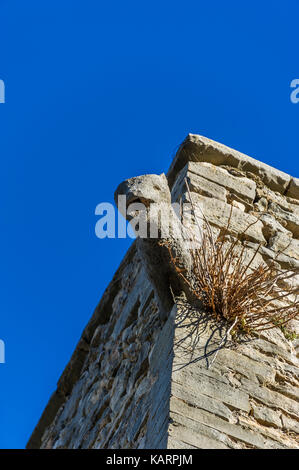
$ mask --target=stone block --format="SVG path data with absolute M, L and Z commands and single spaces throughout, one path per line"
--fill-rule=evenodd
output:
M 276 217 L 279 222 L 285 226 L 285 228 L 292 232 L 295 238 L 299 238 L 299 217 L 295 213 L 289 212 L 283 209 L 278 205 L 274 203 L 270 203 L 269 206 L 269 211 Z
M 188 174 L 192 173 L 199 176 L 224 188 L 229 192 L 238 195 L 242 199 L 243 199 L 247 202 L 252 203 L 255 197 L 256 191 L 256 183 L 252 180 L 248 178 L 244 177 L 239 177 L 231 175 L 228 171 L 223 168 L 214 165 L 206 162 L 189 162 L 187 166 L 188 170 Z
M 283 414 L 281 418 L 282 420 L 283 428 L 288 431 L 294 432 L 298 434 L 299 434 L 299 422 L 284 415 Z
M 210 401 L 217 400 L 231 407 L 248 412 L 250 411 L 249 396 L 245 390 L 239 390 L 234 388 L 219 381 L 203 375 L 201 376 L 200 380 L 189 374 L 186 370 L 182 369 L 183 370 L 173 373 L 173 380 L 177 383 L 187 388 L 191 395 L 208 397 L 213 400 Z M 200 404 L 200 397 L 199 402 Z
M 280 415 L 276 412 L 271 409 L 271 408 L 260 406 L 253 406 L 253 415 L 256 420 L 260 423 L 267 426 L 273 426 L 278 428 L 281 427 L 281 422 Z
M 262 244 L 266 244 L 266 240 L 263 234 L 263 224 L 253 215 L 245 213 L 238 208 L 234 207 L 232 209 L 232 215 L 229 226 L 229 233 L 236 234 L 240 234 L 244 233 L 244 238 Z M 202 210 L 210 224 L 223 228 L 227 227 L 231 209 L 231 205 L 219 200 L 205 197 L 195 193 L 191 193 L 191 197 L 194 204 L 198 209 L 197 212 L 200 216 Z M 189 203 L 189 195 L 185 193 L 185 198 Z
M 175 421 L 185 425 L 192 429 L 196 430 L 199 436 L 198 437 L 199 443 L 201 438 L 201 430 L 203 425 L 211 429 L 211 431 L 221 432 L 222 434 L 258 448 L 273 448 L 275 445 L 272 440 L 268 440 L 262 435 L 255 433 L 250 430 L 245 429 L 237 424 L 232 424 L 215 416 L 211 413 L 195 408 L 189 406 L 183 402 L 178 400 L 171 400 L 171 415 Z
M 286 194 L 286 196 L 296 199 L 299 199 L 299 178 L 292 178 L 291 181 L 289 188 Z
M 224 145 L 202 136 L 189 134 L 179 149 L 174 160 L 171 165 L 167 175 L 171 188 L 179 171 L 185 166 L 188 161 L 201 162 L 208 162 L 218 166 L 225 165 L 245 171 L 246 171 L 258 176 L 264 183 L 268 187 L 273 190 L 283 194 L 290 182 L 291 177 L 287 174 L 268 165 L 239 152 Z

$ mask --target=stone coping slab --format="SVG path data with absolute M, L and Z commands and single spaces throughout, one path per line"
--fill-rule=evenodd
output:
M 299 199 L 299 179 L 291 176 L 279 170 L 222 144 L 214 141 L 203 136 L 193 134 L 189 134 L 180 146 L 170 167 L 167 176 L 170 187 L 174 184 L 176 177 L 183 167 L 190 161 L 197 162 L 208 162 L 217 165 L 224 165 L 238 169 L 242 171 L 251 173 L 259 177 L 265 185 L 271 189 L 294 199 Z

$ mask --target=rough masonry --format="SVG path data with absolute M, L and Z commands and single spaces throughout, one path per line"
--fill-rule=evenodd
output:
M 192 361 L 188 355 L 188 326 L 179 322 L 183 306 L 169 295 L 167 283 L 173 276 L 157 254 L 157 263 L 151 270 L 149 261 L 156 248 L 152 246 L 143 251 L 137 238 L 132 245 L 112 280 L 84 331 L 73 354 L 28 443 L 27 448 L 155 448 L 298 448 L 298 377 L 297 340 L 290 339 L 278 328 L 263 332 L 247 341 L 221 348 L 211 368 L 207 368 L 205 348 L 212 331 L 215 339 L 222 334 L 208 315 L 204 316 L 198 337 L 196 360 Z M 299 180 L 223 145 L 201 136 L 189 135 L 181 145 L 170 168 L 166 178 L 157 176 L 163 187 L 165 198 L 174 202 L 188 200 L 187 181 L 195 204 L 200 204 L 215 233 L 226 226 L 232 205 L 231 236 L 238 237 L 250 222 L 256 222 L 246 234 L 248 257 L 261 244 L 256 264 L 276 261 L 282 269 L 299 269 Z M 131 189 L 122 187 L 118 191 L 126 193 Z M 295 321 L 290 327 L 294 330 L 299 327 Z M 179 252 L 184 256 L 184 247 L 178 247 Z M 176 289 L 187 291 L 182 285 Z

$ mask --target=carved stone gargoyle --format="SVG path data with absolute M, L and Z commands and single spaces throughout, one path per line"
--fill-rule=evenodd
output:
M 137 245 L 139 253 L 149 278 L 155 289 L 161 314 L 166 316 L 170 311 L 174 303 L 173 295 L 185 295 L 188 300 L 193 296 L 185 279 L 191 279 L 192 259 L 187 245 L 191 235 L 181 221 L 180 215 L 171 203 L 171 195 L 166 176 L 163 172 L 161 175 L 149 174 L 127 179 L 119 185 L 114 195 L 117 206 L 124 217 L 131 222 L 136 220 L 137 213 L 139 213 L 139 222 L 146 224 L 146 236 L 137 236 Z M 179 262 L 184 276 L 179 275 L 177 269 L 171 261 L 170 250 L 174 258 Z M 125 196 L 125 205 L 119 203 L 121 199 L 120 196 Z M 136 234 L 136 224 L 133 228 Z

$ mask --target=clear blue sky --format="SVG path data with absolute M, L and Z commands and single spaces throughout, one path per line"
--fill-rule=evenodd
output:
M 59 0 L 43 1 L 0 0 L 0 78 L 6 83 L 6 104 L 0 104 L 1 165 L 0 180 L 0 251 L 0 337 L 6 343 L 6 364 L 0 364 L 0 448 L 24 448 L 87 322 L 129 245 L 131 240 L 98 240 L 94 233 L 96 205 L 103 201 L 112 201 L 114 189 L 125 178 L 144 173 L 160 173 L 168 169 L 177 146 L 189 132 L 201 134 L 224 143 L 293 175 L 298 177 L 299 121 L 299 106 L 290 102 L 290 82 L 299 76 L 298 49 L 299 0 L 239 1 L 137 1 Z

